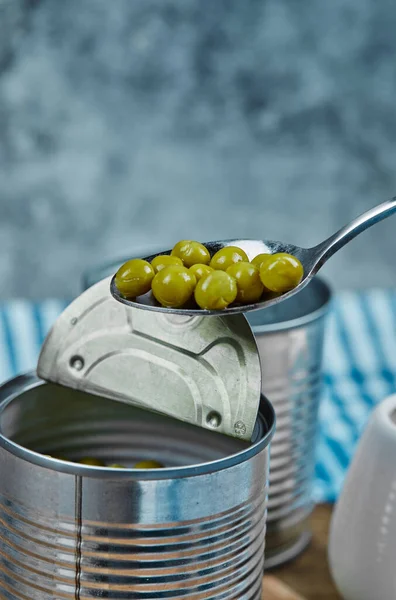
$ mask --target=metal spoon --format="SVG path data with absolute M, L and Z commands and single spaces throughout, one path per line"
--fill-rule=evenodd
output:
M 212 242 L 204 244 L 212 255 L 223 247 L 232 245 L 243 249 L 251 260 L 260 253 L 271 253 L 285 252 L 295 256 L 300 260 L 304 268 L 304 277 L 298 286 L 292 290 L 280 295 L 266 295 L 257 303 L 245 305 L 236 305 L 223 310 L 203 310 L 196 307 L 190 308 L 167 308 L 160 306 L 150 292 L 133 300 L 129 300 L 123 297 L 118 291 L 113 277 L 111 283 L 111 292 L 114 298 L 123 304 L 137 308 L 149 310 L 188 315 L 223 315 L 251 311 L 266 308 L 283 301 L 302 290 L 331 256 L 362 232 L 378 222 L 388 217 L 396 211 L 396 197 L 369 210 L 338 231 L 333 235 L 313 248 L 306 249 L 279 241 L 263 240 L 241 240 L 237 239 Z M 152 255 L 144 259 L 150 262 L 156 255 Z M 162 254 L 170 254 L 170 250 L 159 253 Z

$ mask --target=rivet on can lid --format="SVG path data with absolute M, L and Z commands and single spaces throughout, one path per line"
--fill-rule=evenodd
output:
M 221 415 L 215 411 L 211 411 L 208 415 L 206 419 L 207 424 L 212 428 L 216 428 L 220 426 L 222 419 L 221 420 Z
M 77 371 L 81 371 L 84 367 L 84 361 L 82 357 L 80 356 L 72 356 L 72 358 L 70 360 L 70 365 L 73 369 Z

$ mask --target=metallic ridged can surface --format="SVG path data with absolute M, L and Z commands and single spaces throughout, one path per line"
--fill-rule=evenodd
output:
M 265 567 L 271 568 L 290 560 L 302 551 L 310 541 L 311 535 L 309 520 L 314 505 L 312 496 L 315 462 L 315 452 L 322 377 L 322 360 L 325 318 L 331 295 L 330 289 L 322 279 L 316 277 L 302 292 L 271 308 L 247 314 L 256 337 L 261 361 L 263 394 L 270 399 L 276 413 L 277 427 L 271 448 L 270 488 L 269 493 Z
M 255 440 L 250 444 L 126 405 L 42 382 L 32 375 L 17 377 L 0 388 L 0 523 L 2 544 L 0 556 L 0 597 L 9 600 L 46 600 L 108 598 L 115 600 L 168 598 L 260 600 L 265 536 L 269 444 L 274 428 L 274 414 L 270 403 L 262 399 Z M 107 463 L 121 462 L 127 469 L 107 469 L 71 463 L 84 456 L 99 457 Z M 166 468 L 140 471 L 129 467 L 139 460 L 160 458 Z M 67 462 L 42 455 L 62 453 Z

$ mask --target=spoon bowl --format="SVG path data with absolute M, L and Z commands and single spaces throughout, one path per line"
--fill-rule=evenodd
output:
M 154 297 L 151 291 L 132 300 L 122 297 L 115 284 L 115 275 L 110 282 L 111 293 L 116 300 L 130 307 L 176 314 L 193 315 L 223 315 L 254 311 L 272 306 L 289 298 L 303 289 L 332 255 L 362 232 L 378 222 L 388 217 L 396 211 L 396 197 L 375 207 L 358 217 L 329 238 L 313 248 L 304 248 L 280 241 L 264 240 L 235 239 L 209 242 L 204 244 L 212 256 L 219 250 L 228 246 L 236 246 L 244 250 L 250 260 L 262 253 L 272 254 L 279 253 L 288 253 L 299 259 L 305 271 L 302 280 L 293 290 L 280 294 L 264 294 L 260 301 L 252 304 L 234 304 L 224 310 L 204 310 L 193 304 L 179 308 L 170 308 L 161 306 Z M 171 254 L 171 249 L 143 258 L 149 262 L 159 254 Z
M 296 293 L 297 288 L 283 294 L 269 293 L 264 296 L 259 302 L 251 304 L 234 304 L 228 308 L 220 310 L 204 310 L 195 305 L 180 307 L 182 308 L 169 308 L 161 306 L 154 297 L 151 291 L 132 300 L 123 297 L 118 290 L 115 284 L 115 275 L 111 282 L 111 292 L 114 298 L 125 305 L 143 309 L 177 314 L 194 315 L 219 315 L 232 314 L 260 309 L 277 303 Z M 212 256 L 219 250 L 228 246 L 236 246 L 245 251 L 250 261 L 260 253 L 273 254 L 279 252 L 286 252 L 295 256 L 300 260 L 304 268 L 304 278 L 298 286 L 298 291 L 308 284 L 312 276 L 305 276 L 309 267 L 309 256 L 306 256 L 308 250 L 289 244 L 283 244 L 277 241 L 270 241 L 238 239 L 230 239 L 221 241 L 209 242 L 204 244 Z M 157 254 L 143 258 L 150 263 Z M 158 254 L 170 255 L 171 250 L 167 250 Z

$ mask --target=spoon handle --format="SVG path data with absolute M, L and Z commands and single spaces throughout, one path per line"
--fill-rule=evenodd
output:
M 376 206 L 364 213 L 342 228 L 322 243 L 311 249 L 316 253 L 315 267 L 313 271 L 315 273 L 322 267 L 325 262 L 341 248 L 365 230 L 396 212 L 396 196 L 394 198 Z

